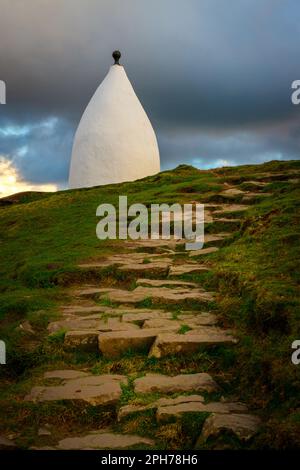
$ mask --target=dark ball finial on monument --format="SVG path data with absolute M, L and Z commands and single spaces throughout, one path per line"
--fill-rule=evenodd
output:
M 121 57 L 121 55 L 120 51 L 116 50 L 112 53 L 112 57 L 113 57 L 115 61 L 114 65 L 120 65 L 119 61 Z

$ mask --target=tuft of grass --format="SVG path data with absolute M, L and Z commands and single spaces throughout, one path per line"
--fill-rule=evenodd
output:
M 48 341 L 51 343 L 56 343 L 61 344 L 64 342 L 65 336 L 67 330 L 62 328 L 62 329 L 59 330 L 55 332 L 50 335 L 49 334 Z
M 192 329 L 192 328 L 185 324 L 182 324 L 177 332 L 179 334 L 184 334 Z

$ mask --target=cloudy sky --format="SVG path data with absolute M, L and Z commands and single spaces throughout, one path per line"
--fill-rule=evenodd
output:
M 66 187 L 73 136 L 84 108 L 112 64 L 111 51 L 121 49 L 122 63 L 156 131 L 161 155 L 162 169 L 172 168 L 181 163 L 191 164 L 200 168 L 263 162 L 274 159 L 300 159 L 300 107 L 291 104 L 291 83 L 300 77 L 300 0 L 0 0 L 0 80 L 5 81 L 7 90 L 6 105 L 0 105 L 0 195 L 27 189 L 53 190 Z

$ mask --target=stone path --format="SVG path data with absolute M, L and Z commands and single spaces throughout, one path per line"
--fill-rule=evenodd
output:
M 49 336 L 64 332 L 64 348 L 68 351 L 88 351 L 107 361 L 118 362 L 127 354 L 142 354 L 158 364 L 166 358 L 190 357 L 199 351 L 207 351 L 218 346 L 234 347 L 238 340 L 234 332 L 220 327 L 216 316 L 212 309 L 216 298 L 215 293 L 206 291 L 199 281 L 195 281 L 193 276 L 209 272 L 211 255 L 217 252 L 225 239 L 231 236 L 232 231 L 238 228 L 248 207 L 242 202 L 248 198 L 270 196 L 260 193 L 268 183 L 256 181 L 245 181 L 244 186 L 252 189 L 247 191 L 228 184 L 217 196 L 231 202 L 209 203 L 205 205 L 205 219 L 208 226 L 226 227 L 226 231 L 206 234 L 204 249 L 190 252 L 182 251 L 183 240 L 145 240 L 129 241 L 124 243 L 125 252 L 79 264 L 80 269 L 93 272 L 112 268 L 133 279 L 134 285 L 129 289 L 118 283 L 108 287 L 101 285 L 82 285 L 69 291 L 73 302 L 60 308 L 60 317 L 48 325 Z M 233 399 L 210 398 L 212 394 L 217 394 L 221 391 L 213 373 L 173 374 L 154 373 L 147 370 L 130 375 L 107 374 L 93 375 L 90 371 L 70 370 L 47 371 L 23 399 L 33 403 L 62 401 L 114 409 L 119 425 L 139 415 L 151 411 L 157 426 L 180 420 L 186 415 L 203 414 L 204 424 L 194 445 L 201 447 L 210 439 L 229 431 L 242 441 L 246 441 L 255 435 L 260 425 L 260 419 L 249 412 L 246 405 Z M 66 437 L 51 445 L 37 448 L 60 449 L 122 449 L 134 447 L 156 448 L 157 442 L 154 436 L 144 437 L 128 431 L 125 425 L 122 432 L 100 427 L 96 430 Z M 124 403 L 124 390 L 129 390 L 133 398 Z M 183 277 L 191 276 L 188 280 Z

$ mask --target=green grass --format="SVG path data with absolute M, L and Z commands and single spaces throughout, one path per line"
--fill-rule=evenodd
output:
M 180 334 L 184 334 L 192 329 L 192 328 L 185 324 L 182 324 L 179 329 L 177 333 Z
M 50 335 L 49 336 L 48 341 L 54 343 L 63 343 L 64 341 L 66 331 L 65 329 L 61 329 L 55 332 Z

